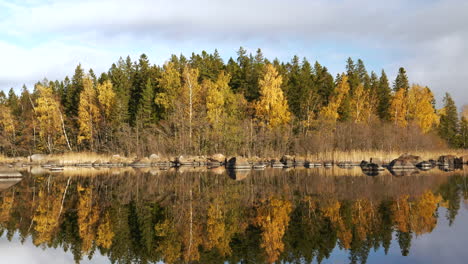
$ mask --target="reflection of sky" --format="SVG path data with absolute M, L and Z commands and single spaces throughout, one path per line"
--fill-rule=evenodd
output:
M 394 234 L 390 250 L 386 257 L 383 248 L 379 248 L 375 253 L 372 248 L 366 263 L 392 264 L 405 263 L 417 264 L 444 263 L 450 264 L 467 263 L 468 255 L 468 230 L 467 226 L 468 220 L 468 210 L 462 205 L 455 219 L 454 223 L 450 227 L 446 216 L 446 208 L 439 208 L 439 219 L 436 228 L 429 234 L 424 234 L 418 237 L 413 237 L 411 241 L 411 247 L 409 251 L 409 255 L 405 257 L 401 255 L 399 245 Z M 348 252 L 335 248 L 330 258 L 322 262 L 324 264 L 334 264 L 349 263 Z
M 375 252 L 372 248 L 368 258 L 367 263 L 391 264 L 398 263 L 445 263 L 449 264 L 467 263 L 468 253 L 467 247 L 468 243 L 468 229 L 466 225 L 468 222 L 468 210 L 462 205 L 452 226 L 448 226 L 448 221 L 445 217 L 447 211 L 443 208 L 439 209 L 439 219 L 437 227 L 429 234 L 425 234 L 418 237 L 413 237 L 411 243 L 410 254 L 406 257 L 401 256 L 401 252 L 398 243 L 395 239 L 395 235 L 387 257 L 382 247 Z M 10 243 L 4 235 L 0 239 L 0 263 L 29 264 L 55 264 L 74 263 L 73 257 L 71 251 L 65 252 L 60 248 L 56 249 L 50 248 L 43 249 L 33 245 L 29 237 L 23 245 L 19 242 L 19 236 L 15 235 Z M 322 263 L 327 264 L 334 264 L 349 263 L 348 252 L 335 248 L 329 259 L 325 259 Z M 80 263 L 109 263 L 107 257 L 100 255 L 97 250 L 90 261 L 85 255 Z

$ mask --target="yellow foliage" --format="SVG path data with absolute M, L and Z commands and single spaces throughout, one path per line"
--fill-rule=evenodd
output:
M 286 200 L 280 200 L 275 198 L 271 198 L 260 205 L 257 209 L 257 215 L 255 220 L 256 225 L 262 229 L 262 240 L 261 247 L 264 248 L 266 253 L 268 262 L 272 263 L 276 261 L 281 253 L 284 249 L 284 244 L 282 240 L 287 228 L 290 219 L 289 215 L 292 209 L 292 206 L 290 202 Z
M 374 104 L 373 103 L 373 98 L 370 93 L 370 89 L 365 89 L 363 84 L 361 82 L 355 90 L 350 102 L 351 108 L 351 115 L 355 123 L 365 122 L 368 121 L 372 113 Z
M 61 200 L 62 196 L 56 194 L 60 194 L 64 191 L 64 187 L 60 187 L 50 193 L 50 194 L 41 189 L 38 194 L 38 199 L 39 203 L 33 218 L 35 225 L 34 229 L 37 234 L 33 241 L 35 245 L 39 245 L 43 243 L 47 243 L 51 241 L 53 232 L 55 231 L 59 224 L 59 216 L 61 205 Z
M 10 135 L 15 136 L 15 122 L 10 108 L 4 105 L 0 105 L 0 127 L 2 128 L 6 135 Z
M 167 113 L 173 106 L 175 99 L 180 95 L 181 89 L 181 77 L 179 71 L 175 67 L 173 63 L 169 62 L 164 65 L 164 70 L 161 75 L 158 79 L 159 86 L 161 87 L 162 92 L 158 93 L 155 98 L 155 103 L 160 107 Z
M 97 93 L 92 80 L 88 77 L 83 78 L 83 90 L 80 95 L 80 102 L 78 111 L 79 123 L 79 131 L 78 142 L 80 143 L 84 140 L 89 140 L 91 143 L 95 134 L 95 124 L 99 121 L 100 115 L 99 109 L 97 103 Z
M 401 127 L 406 127 L 407 125 L 407 112 L 408 108 L 406 94 L 406 89 L 402 88 L 396 92 L 391 102 L 390 108 L 389 112 L 390 112 L 391 119 L 393 122 Z
M 331 98 L 329 101 L 328 105 L 322 108 L 320 112 L 320 116 L 324 119 L 332 122 L 336 122 L 336 121 L 339 117 L 338 111 L 345 97 L 348 93 L 350 89 L 350 87 L 348 81 L 348 76 L 342 73 L 340 81 L 335 88 L 335 93 Z
M 62 137 L 61 130 L 60 105 L 59 101 L 55 99 L 53 93 L 52 88 L 46 86 L 38 85 L 36 86 L 39 96 L 36 102 L 35 112 L 39 123 L 39 136 L 48 147 L 50 152 L 52 150 L 52 146 L 54 141 L 59 141 Z
M 111 225 L 110 217 L 108 213 L 106 213 L 103 219 L 98 227 L 96 243 L 97 246 L 108 249 L 110 248 L 112 244 L 112 240 L 115 234 L 112 230 Z
M 170 264 L 175 262 L 180 259 L 181 255 L 182 244 L 179 239 L 180 237 L 174 228 L 173 224 L 170 220 L 166 219 L 161 223 L 155 224 L 155 234 L 162 239 L 158 245 L 157 250 L 163 254 L 163 258 L 164 262 Z
M 332 225 L 337 231 L 337 237 L 339 238 L 345 249 L 349 249 L 351 246 L 352 237 L 352 233 L 350 229 L 346 227 L 340 214 L 340 210 L 341 206 L 340 202 L 336 200 L 327 201 L 327 205 L 321 209 L 324 216 L 329 219 Z
M 108 119 L 110 118 L 111 113 L 116 101 L 116 96 L 114 91 L 112 85 L 111 81 L 107 80 L 103 83 L 97 85 L 98 101 L 102 108 L 104 113 L 103 115 Z
M 263 125 L 269 128 L 274 128 L 288 123 L 291 118 L 291 114 L 289 111 L 287 101 L 283 94 L 281 87 L 283 81 L 282 76 L 280 76 L 274 66 L 266 63 L 263 77 L 259 80 L 260 92 L 260 98 L 255 104 L 255 111 L 256 117 L 261 123 Z
M 353 213 L 352 222 L 355 225 L 357 237 L 360 241 L 365 240 L 371 228 L 372 220 L 374 211 L 371 203 L 366 199 L 359 199 L 353 203 L 352 212 Z
M 96 235 L 96 224 L 99 218 L 99 209 L 97 204 L 95 205 L 92 204 L 92 189 L 88 187 L 83 187 L 80 185 L 78 185 L 77 189 L 79 193 L 79 197 L 77 209 L 78 213 L 78 220 L 79 234 L 82 240 L 82 251 L 87 252 L 91 249 L 92 243 L 95 239 Z
M 391 208 L 393 219 L 394 222 L 398 230 L 402 232 L 408 232 L 411 230 L 410 225 L 410 202 L 408 201 L 409 197 L 408 195 L 403 195 L 393 202 Z
M 229 244 L 231 237 L 227 232 L 227 228 L 225 222 L 225 217 L 221 208 L 222 205 L 218 202 L 209 205 L 207 216 L 207 248 L 208 250 L 214 247 L 218 248 L 219 251 L 222 256 L 230 255 L 231 251 Z
M 0 225 L 2 225 L 8 222 L 10 218 L 10 212 L 13 206 L 14 199 L 13 194 L 12 192 L 11 195 L 5 195 L 0 205 Z
M 414 232 L 418 235 L 431 232 L 437 224 L 437 219 L 435 215 L 437 208 L 438 204 L 442 201 L 441 195 L 434 195 L 429 189 L 416 201 L 413 208 L 412 217 L 412 228 Z
M 434 107 L 432 103 L 434 99 L 433 95 L 429 88 L 417 85 L 413 85 L 408 92 L 408 118 L 415 121 L 424 133 L 429 132 L 433 127 L 437 126 L 439 122 L 439 118 Z

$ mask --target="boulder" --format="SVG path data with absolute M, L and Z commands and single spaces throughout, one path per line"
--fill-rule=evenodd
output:
M 453 155 L 443 155 L 445 156 L 441 156 L 438 158 L 438 162 L 440 166 L 449 166 L 451 167 L 458 166 L 463 164 L 463 160 Z
M 29 157 L 30 162 L 36 163 L 45 162 L 47 160 L 48 156 L 45 154 L 34 154 L 30 156 Z
M 419 156 L 404 154 L 399 157 L 398 158 L 393 160 L 388 166 L 390 169 L 397 170 L 405 169 L 410 170 L 415 169 L 417 164 L 421 161 Z
M 222 154 L 219 153 L 215 154 L 209 157 L 208 160 L 211 162 L 215 162 L 224 163 L 226 161 L 226 157 Z
M 159 161 L 161 159 L 160 155 L 156 154 L 151 154 L 149 157 L 150 160 L 153 161 Z
M 289 167 L 294 165 L 294 157 L 289 155 L 284 155 L 280 160 L 280 162 Z
M 120 163 L 121 161 L 121 156 L 119 155 L 113 155 L 109 161 L 109 163 L 115 163 L 113 164 L 117 163 Z
M 194 165 L 197 161 L 196 162 L 196 157 L 190 156 L 181 156 L 183 155 L 179 156 L 175 159 L 175 163 L 179 164 L 180 165 Z
M 227 167 L 231 169 L 251 169 L 251 166 L 247 159 L 243 157 L 237 156 L 230 158 L 227 163 Z
M 145 158 L 137 159 L 129 165 L 131 165 L 133 167 L 147 167 L 151 166 L 151 162 L 148 158 L 144 157 Z
M 461 156 L 460 159 L 463 164 L 468 164 L 468 155 L 463 155 L 465 156 Z

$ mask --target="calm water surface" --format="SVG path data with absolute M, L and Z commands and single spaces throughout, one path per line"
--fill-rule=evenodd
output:
M 468 263 L 468 181 L 465 169 L 448 172 L 437 169 L 426 172 L 419 171 L 399 177 L 384 172 L 376 176 L 367 176 L 358 169 L 268 169 L 261 171 L 227 172 L 223 169 L 187 168 L 165 171 L 157 169 L 81 169 L 67 168 L 62 172 L 50 172 L 40 168 L 24 168 L 22 181 L 0 181 L 0 263 L 249 263 Z

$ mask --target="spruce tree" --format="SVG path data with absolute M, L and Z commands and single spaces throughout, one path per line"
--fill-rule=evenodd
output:
M 389 120 L 390 120 L 389 110 L 391 102 L 391 90 L 387 76 L 384 70 L 383 69 L 379 80 L 378 90 L 377 88 L 378 101 L 377 112 L 380 119 L 388 121 Z
M 79 64 L 76 68 L 70 85 L 66 92 L 66 98 L 64 106 L 65 112 L 68 117 L 72 118 L 77 117 L 80 98 L 80 94 L 83 89 L 83 84 L 84 72 L 81 66 L 81 64 Z
M 444 104 L 441 115 L 440 114 L 439 134 L 441 138 L 445 139 L 450 147 L 457 147 L 458 139 L 457 137 L 459 129 L 458 118 L 458 114 L 457 109 L 455 103 L 450 95 L 447 92 L 443 100 Z
M 400 67 L 398 73 L 398 74 L 395 80 L 393 87 L 394 92 L 396 92 L 400 89 L 402 88 L 407 92 L 409 89 L 409 83 L 406 71 L 403 67 Z

